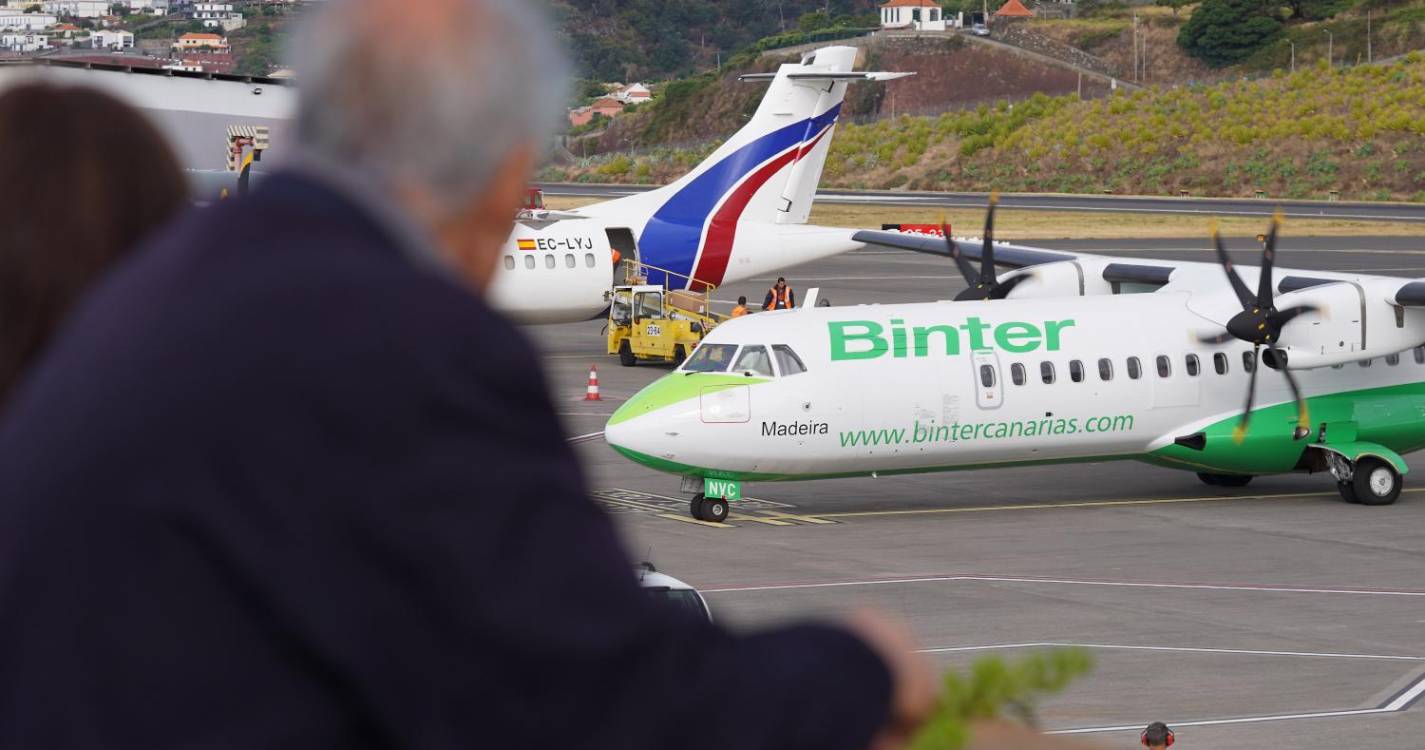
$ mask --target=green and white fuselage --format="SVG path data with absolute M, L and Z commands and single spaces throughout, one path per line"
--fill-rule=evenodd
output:
M 624 456 L 654 469 L 685 476 L 737 480 L 790 480 L 1111 459 L 1136 459 L 1211 475 L 1257 475 L 1302 470 L 1331 470 L 1329 453 L 1349 463 L 1370 455 L 1405 473 L 1400 455 L 1425 446 L 1425 349 L 1425 313 L 1387 299 L 1405 280 L 1312 273 L 1321 284 L 1283 296 L 1309 300 L 1322 309 L 1293 321 L 1281 343 L 1308 403 L 1310 436 L 1293 439 L 1300 418 L 1285 379 L 1261 365 L 1252 420 L 1241 442 L 1234 439 L 1250 375 L 1252 346 L 1241 342 L 1201 344 L 1196 332 L 1218 332 L 1236 306 L 1218 268 L 1204 264 L 1176 264 L 1173 280 L 1154 293 L 1051 296 L 1044 285 L 1021 284 L 1026 297 L 984 302 L 945 302 L 806 309 L 752 316 L 719 326 L 682 368 L 648 386 L 615 413 L 606 427 L 606 441 Z

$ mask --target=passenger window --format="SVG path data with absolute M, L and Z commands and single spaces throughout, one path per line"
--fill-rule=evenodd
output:
M 1195 377 L 1199 375 L 1200 369 L 1200 362 L 1198 356 L 1194 354 L 1187 354 L 1185 360 L 1185 368 L 1188 376 Z
M 1255 370 L 1255 359 L 1252 351 L 1244 351 L 1242 355 L 1244 371 L 1250 374 Z
M 1225 375 L 1228 371 L 1228 357 L 1223 353 L 1219 352 L 1214 354 L 1213 359 L 1215 372 L 1219 375 Z
M 1026 371 L 1024 365 L 1020 363 L 1015 363 L 1011 365 L 1011 371 L 1012 381 L 1014 385 L 1019 386 L 1025 385 L 1027 378 Z
M 577 266 L 577 260 L 573 254 L 565 254 L 565 264 L 567 268 L 572 269 Z
M 737 346 L 732 344 L 715 344 L 703 343 L 697 347 L 691 357 L 680 368 L 685 371 L 696 372 L 723 372 L 727 370 Z
M 1082 382 L 1084 378 L 1084 369 L 1081 360 L 1071 360 L 1069 366 L 1070 374 L 1072 382 Z
M 1052 385 L 1055 381 L 1055 369 L 1052 362 L 1045 361 L 1041 363 L 1041 378 L 1044 384 Z
M 545 256 L 545 264 L 546 268 L 551 270 L 555 268 L 557 262 L 555 257 L 552 253 Z
M 1365 359 L 1359 361 L 1359 366 L 1362 368 L 1367 368 L 1371 367 L 1373 363 L 1373 359 Z
M 996 375 L 994 367 L 988 364 L 980 365 L 980 379 L 981 383 L 984 388 L 994 388 L 996 381 Z
M 1102 381 L 1111 381 L 1113 378 L 1113 368 L 1112 361 L 1107 358 L 1102 358 L 1098 360 L 1098 366 L 1099 376 Z
M 585 255 L 585 263 L 586 267 L 590 268 L 594 268 L 596 265 L 596 260 L 594 254 L 590 253 Z
M 1418 364 L 1425 364 L 1425 346 L 1415 347 L 1413 351 L 1414 361 Z
M 771 363 L 765 347 L 761 346 L 746 346 L 742 351 L 733 370 L 740 373 L 749 372 L 768 377 L 772 377 Z
M 524 255 L 524 264 L 526 268 L 531 270 L 535 269 L 536 265 L 535 257 L 532 255 Z
M 1156 367 L 1159 378 L 1167 378 L 1171 376 L 1171 363 L 1169 358 L 1163 354 L 1156 357 Z
M 1127 373 L 1129 378 L 1135 380 L 1140 378 L 1142 373 L 1140 360 L 1136 357 L 1129 357 L 1127 360 Z
M 799 374 L 808 371 L 801 358 L 787 345 L 774 345 L 772 349 L 780 373 L 784 376 Z
M 505 270 L 513 270 L 517 267 L 513 256 L 507 255 L 503 259 Z
M 1398 365 L 1400 361 L 1400 357 L 1398 353 L 1394 353 L 1385 356 L 1385 361 L 1388 366 L 1394 366 Z

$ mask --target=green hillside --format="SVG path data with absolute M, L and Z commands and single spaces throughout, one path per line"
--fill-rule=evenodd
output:
M 1255 81 L 1232 81 L 1212 85 L 1154 88 L 1092 101 L 1038 96 L 1027 101 L 932 117 L 907 117 L 839 128 L 822 184 L 828 187 L 1131 193 L 1138 194 L 1252 195 L 1257 189 L 1276 197 L 1323 198 L 1334 189 L 1344 198 L 1425 200 L 1425 56 L 1417 52 L 1393 64 L 1330 69 L 1325 63 Z M 711 150 L 713 143 L 690 149 L 659 148 L 636 156 L 612 155 L 588 160 L 575 167 L 546 169 L 544 179 L 660 183 L 676 176 Z

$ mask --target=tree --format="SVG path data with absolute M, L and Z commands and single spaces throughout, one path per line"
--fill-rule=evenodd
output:
M 1181 29 L 1177 41 L 1185 51 L 1215 67 L 1219 67 L 1241 61 L 1266 44 L 1274 40 L 1282 32 L 1282 24 L 1276 15 L 1277 7 L 1268 0 L 1205 0 Z
M 1155 4 L 1161 7 L 1170 7 L 1175 17 L 1180 9 L 1190 4 L 1194 0 L 1155 0 Z
M 1286 6 L 1291 8 L 1291 20 L 1320 20 L 1332 17 L 1349 5 L 1345 0 L 1286 0 Z

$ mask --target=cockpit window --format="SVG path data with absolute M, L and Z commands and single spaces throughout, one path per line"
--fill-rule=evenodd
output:
M 771 362 L 765 347 L 761 346 L 748 346 L 743 348 L 734 369 L 737 373 L 750 372 L 767 377 L 773 377 Z
M 726 372 L 738 347 L 733 344 L 719 344 L 703 343 L 697 347 L 692 355 L 683 365 L 681 369 L 685 371 L 696 372 Z
M 797 354 L 788 345 L 774 345 L 772 349 L 781 375 L 786 376 L 807 372 L 807 368 Z

